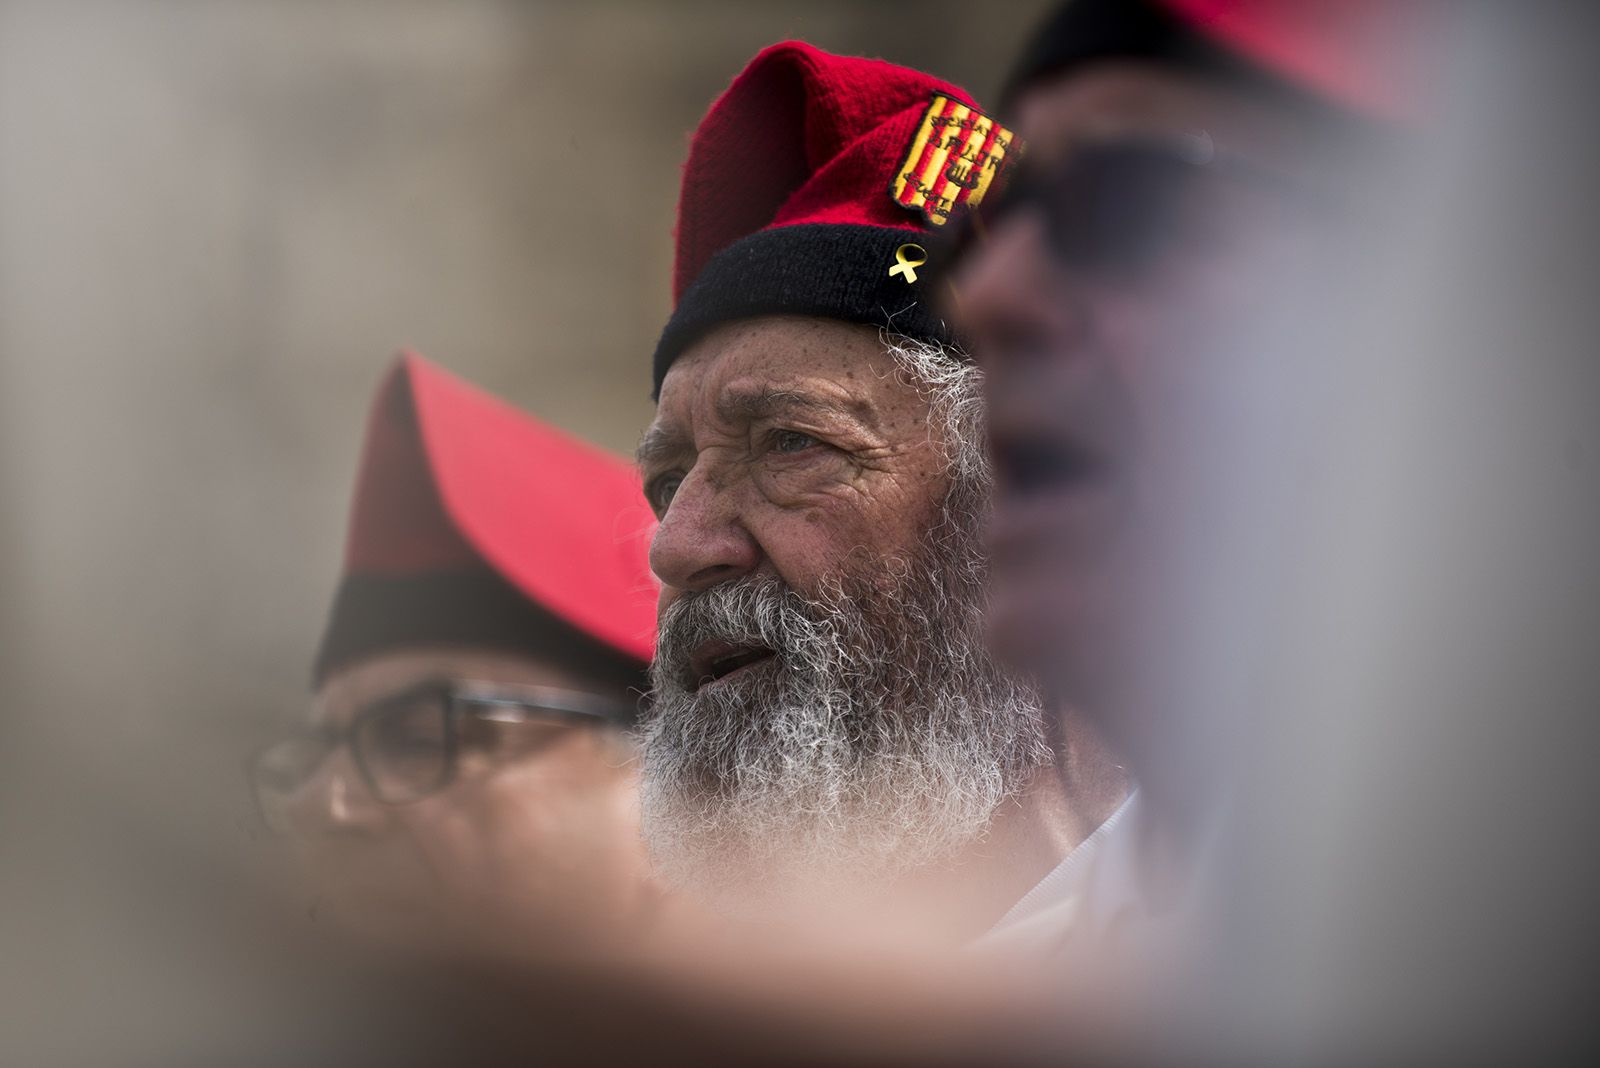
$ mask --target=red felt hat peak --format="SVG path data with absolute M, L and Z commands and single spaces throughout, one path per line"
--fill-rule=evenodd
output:
M 860 224 L 916 232 L 927 228 L 923 219 L 896 204 L 887 189 L 935 93 L 975 107 L 967 92 L 948 82 L 883 60 L 834 55 L 801 41 L 786 41 L 768 47 L 757 54 L 713 105 L 693 136 L 680 196 L 673 297 L 679 300 L 711 257 L 737 239 L 769 226 L 808 223 Z
M 1433 5 L 1422 0 L 1160 0 L 1166 7 L 1203 33 L 1263 67 L 1338 104 L 1385 119 L 1410 118 L 1420 108 L 1419 92 L 1426 79 L 1423 64 L 1428 25 L 1424 22 Z
M 541 422 L 410 352 L 400 354 L 380 389 L 369 422 L 346 545 L 346 576 L 408 577 L 486 567 L 532 601 L 585 634 L 638 659 L 647 660 L 653 652 L 657 587 L 648 569 L 647 551 L 654 524 L 632 465 Z

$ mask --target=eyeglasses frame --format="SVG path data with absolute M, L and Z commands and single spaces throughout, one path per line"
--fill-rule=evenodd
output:
M 381 804 L 394 807 L 415 803 L 444 791 L 455 782 L 459 771 L 460 721 L 469 706 L 486 706 L 492 710 L 477 717 L 492 722 L 514 724 L 541 720 L 627 729 L 637 717 L 624 703 L 586 692 L 538 684 L 503 683 L 435 678 L 424 680 L 381 697 L 367 704 L 341 728 L 323 727 L 307 732 L 317 737 L 324 748 L 314 768 L 319 768 L 340 747 L 346 748 L 368 794 Z M 407 703 L 435 695 L 442 700 L 445 718 L 443 767 L 438 780 L 412 797 L 397 800 L 385 795 L 363 749 L 355 741 L 365 725 Z M 288 740 L 282 738 L 256 751 L 247 762 L 246 769 L 252 795 L 264 824 L 273 826 L 263 799 L 260 768 L 267 756 Z

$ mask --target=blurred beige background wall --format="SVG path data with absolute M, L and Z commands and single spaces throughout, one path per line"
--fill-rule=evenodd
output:
M 302 696 L 307 661 L 337 572 L 344 513 L 369 394 L 393 350 L 408 345 L 553 422 L 625 452 L 650 414 L 645 361 L 666 314 L 675 188 L 688 133 L 710 100 L 759 46 L 789 36 L 924 67 L 989 94 L 1041 2 L 509 2 L 505 0 L 11 0 L 0 6 L 0 349 L 8 646 L 59 708 L 89 708 L 114 754 L 166 717 L 192 715 L 196 727 L 287 712 Z

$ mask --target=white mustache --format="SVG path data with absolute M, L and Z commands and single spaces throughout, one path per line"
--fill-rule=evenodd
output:
M 803 869 L 808 880 L 847 873 L 861 881 L 947 856 L 982 831 L 995 807 L 1013 793 L 1025 770 L 1048 761 L 1040 710 L 1031 690 L 999 670 L 981 643 L 980 608 L 943 580 L 964 563 L 930 551 L 896 569 L 904 578 L 891 593 L 834 584 L 815 600 L 801 595 L 771 575 L 752 576 L 679 599 L 663 615 L 652 673 L 656 698 L 643 730 L 643 801 L 645 839 L 663 876 L 678 885 L 716 898 L 737 884 L 731 863 L 781 883 L 778 873 Z M 731 680 L 711 690 L 692 688 L 690 657 L 708 641 L 761 645 L 778 652 L 778 670 Z
M 658 628 L 657 653 L 652 668 L 652 681 L 658 693 L 685 690 L 695 651 L 708 642 L 763 646 L 773 649 L 784 666 L 793 667 L 797 660 L 814 659 L 818 649 L 832 641 L 825 613 L 773 576 L 753 576 L 680 597 L 665 611 Z

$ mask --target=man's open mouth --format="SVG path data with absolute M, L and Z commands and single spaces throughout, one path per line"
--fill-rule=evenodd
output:
M 691 692 L 697 692 L 704 687 L 719 682 L 740 671 L 770 660 L 776 655 L 773 649 L 763 646 L 734 645 L 726 642 L 709 642 L 699 648 L 690 659 L 687 687 Z
M 1011 435 L 996 433 L 990 445 L 1002 494 L 1009 497 L 1028 497 L 1041 493 L 1084 487 L 1106 477 L 1110 466 L 1105 456 L 1082 441 L 1063 435 Z

